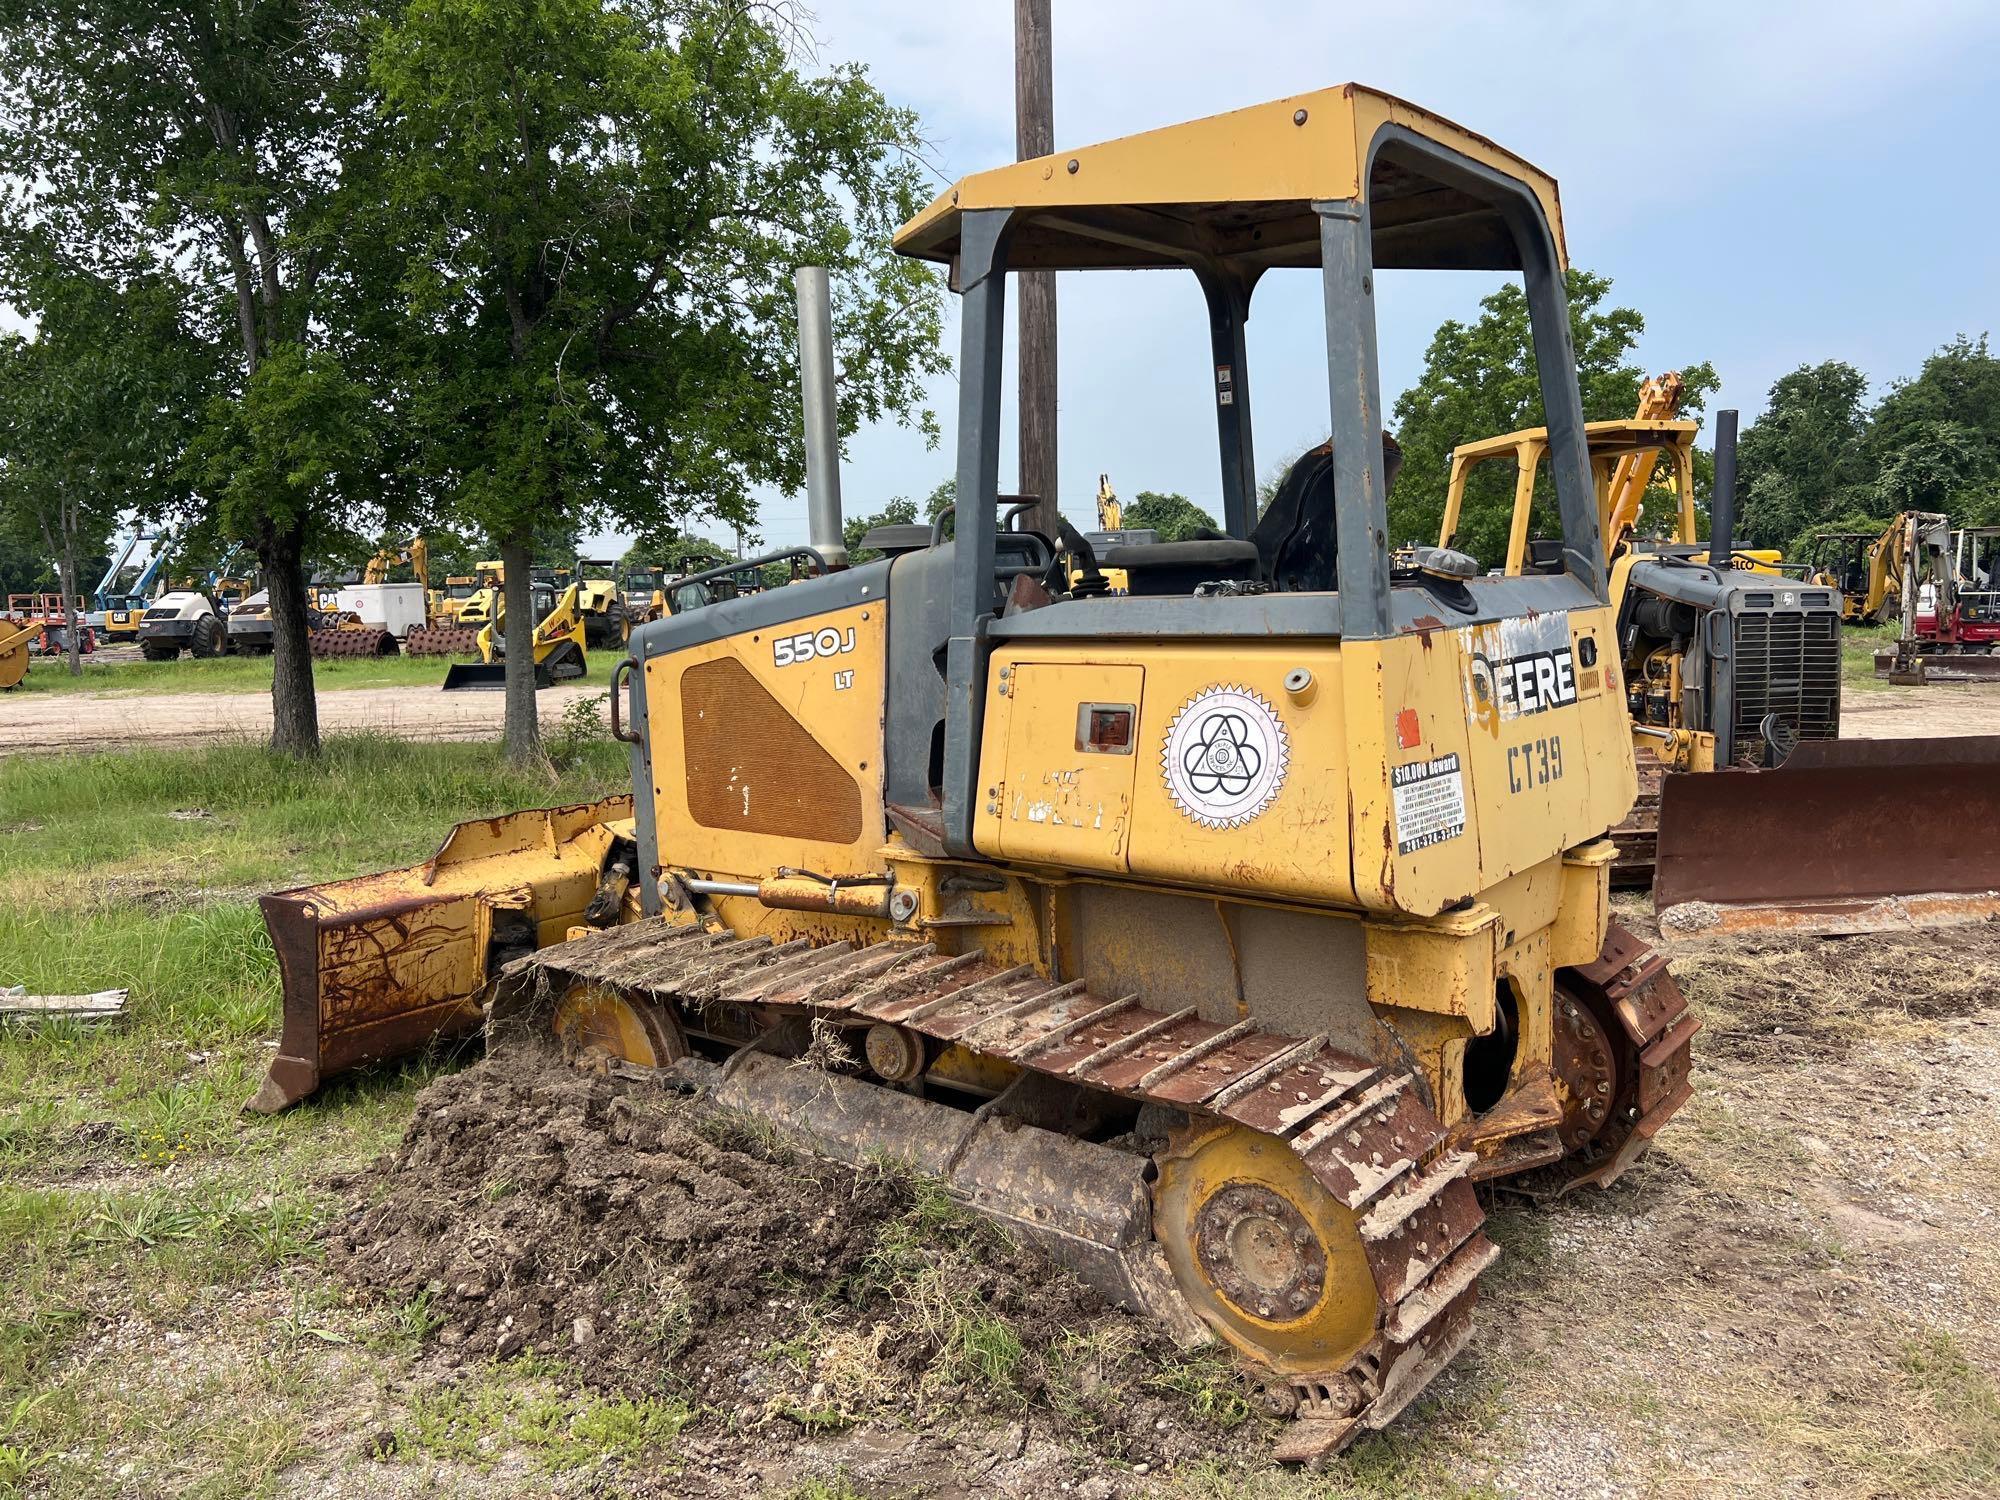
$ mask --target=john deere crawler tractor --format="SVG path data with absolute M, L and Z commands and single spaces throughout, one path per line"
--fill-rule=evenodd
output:
M 645 624 L 616 672 L 613 731 L 631 746 L 633 797 L 460 825 L 424 865 L 264 899 L 286 986 L 286 1035 L 257 1107 L 282 1108 L 332 1073 L 456 1029 L 553 1036 L 573 1057 L 632 1075 L 667 1069 L 841 1157 L 898 1152 L 1113 1296 L 1186 1335 L 1226 1340 L 1293 1424 L 1280 1454 L 1314 1460 L 1394 1418 L 1467 1341 L 1480 1276 L 1495 1259 L 1474 1184 L 1510 1178 L 1550 1191 L 1617 1178 L 1688 1096 L 1690 1017 L 1660 958 L 1608 921 L 1608 838 L 1634 798 L 1634 756 L 1571 350 L 1555 182 L 1486 139 L 1385 95 L 1348 85 L 967 177 L 899 231 L 897 249 L 947 266 L 962 298 L 955 539 Z M 1003 314 L 1012 271 L 1129 269 L 1193 275 L 1207 302 L 1226 538 L 1108 551 L 1000 523 Z M 1432 266 L 1520 272 L 1530 303 L 1562 534 L 1557 567 L 1516 578 L 1391 569 L 1374 304 L 1378 274 Z M 1331 441 L 1298 463 L 1259 519 L 1244 338 L 1253 291 L 1270 271 L 1313 276 L 1324 301 Z M 1130 593 L 1103 590 L 1099 564 L 1126 569 Z

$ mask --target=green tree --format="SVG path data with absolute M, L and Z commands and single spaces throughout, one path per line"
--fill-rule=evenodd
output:
M 1403 468 L 1387 502 L 1392 542 L 1435 542 L 1445 500 L 1451 451 L 1456 444 L 1545 424 L 1525 291 L 1511 282 L 1481 301 L 1481 316 L 1471 324 L 1449 319 L 1433 334 L 1418 381 L 1396 400 L 1392 427 L 1403 453 Z M 1570 319 L 1585 420 L 1606 420 L 1633 416 L 1646 373 L 1628 358 L 1644 328 L 1643 315 L 1630 307 L 1606 307 L 1611 279 L 1575 268 L 1567 276 Z M 1504 555 L 1512 504 L 1512 475 L 1506 464 L 1490 463 L 1474 471 L 1468 484 L 1457 546 L 1490 563 Z M 1700 413 L 1719 382 L 1711 364 L 1679 365 L 1684 385 L 1683 414 Z M 1532 525 L 1543 534 L 1556 525 L 1552 490 L 1544 477 Z
M 375 112 L 364 90 L 365 2 L 179 0 L 163 5 L 121 0 L 0 0 L 0 169 L 20 184 L 19 215 L 79 252 L 90 252 L 99 271 L 146 263 L 170 278 L 185 319 L 227 354 L 222 391 L 203 411 L 212 428 L 199 446 L 199 469 L 224 532 L 253 546 L 274 606 L 273 748 L 305 755 L 318 750 L 318 728 L 304 612 L 305 562 L 341 526 L 347 499 L 329 477 L 356 471 L 373 442 L 336 455 L 380 409 L 347 364 L 350 327 L 337 308 L 388 303 L 375 236 L 349 232 L 355 209 L 380 196 L 364 167 Z M 242 463 L 257 482 L 231 478 Z M 290 424 L 330 424 L 305 433 Z
M 926 196 L 912 155 L 917 125 L 850 67 L 804 77 L 782 10 L 723 0 L 415 0 L 383 28 L 371 68 L 396 132 L 390 195 L 412 253 L 406 284 L 416 332 L 412 405 L 427 479 L 491 537 L 508 569 L 506 751 L 515 762 L 540 756 L 531 674 L 526 564 L 537 524 L 573 516 L 647 533 L 705 514 L 742 527 L 754 521 L 753 485 L 796 490 L 804 481 L 792 271 L 822 263 L 833 273 L 841 430 L 919 408 L 923 378 L 941 368 L 942 287 L 924 266 L 888 254 L 890 233 Z
M 1739 535 L 1759 546 L 1779 545 L 1831 520 L 1837 514 L 1870 509 L 1873 468 L 1867 452 L 1867 377 L 1852 364 L 1831 359 L 1814 366 L 1803 365 L 1773 382 L 1764 412 L 1742 432 L 1739 442 Z
M 179 324 L 177 299 L 157 277 L 147 276 L 122 289 L 62 266 L 43 243 L 34 275 L 24 279 L 24 307 L 37 319 L 36 337 L 0 340 L 0 523 L 18 537 L 34 536 L 54 561 L 69 615 L 67 658 L 72 675 L 82 673 L 76 600 L 84 586 L 79 564 L 102 552 L 121 512 L 153 515 L 182 498 L 176 470 L 192 410 L 198 409 L 204 361 Z
M 1992 461 L 1988 442 L 1981 433 L 1962 423 L 1946 420 L 1928 420 L 1904 426 L 1899 445 L 1885 453 L 1876 482 L 1882 510 L 1895 511 L 1914 509 L 1952 513 L 1960 499 L 1991 469 Z
M 1127 529 L 1151 529 L 1158 532 L 1161 542 L 1187 541 L 1202 530 L 1215 531 L 1218 523 L 1210 515 L 1181 494 L 1141 491 L 1123 511 L 1122 524 Z
M 1991 354 L 1985 334 L 1976 339 L 1961 335 L 1928 357 L 1915 379 L 1893 383 L 1876 408 L 1867 435 L 1867 446 L 1879 468 L 1886 471 L 1894 454 L 1914 443 L 1935 444 L 1942 423 L 1964 428 L 1980 439 L 1983 453 L 1976 458 L 1975 467 L 1959 480 L 1962 487 L 1982 486 L 2000 475 L 2000 359 Z

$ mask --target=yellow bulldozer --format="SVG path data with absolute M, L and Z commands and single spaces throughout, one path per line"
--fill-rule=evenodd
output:
M 255 1108 L 283 1108 L 338 1071 L 484 1025 L 491 1045 L 538 1034 L 595 1067 L 698 1078 L 707 1095 L 847 1160 L 901 1155 L 1119 1301 L 1234 1350 L 1290 1424 L 1278 1456 L 1315 1461 L 1394 1419 L 1467 1343 L 1481 1276 L 1497 1257 L 1474 1185 L 1507 1181 L 1548 1193 L 1617 1179 L 1689 1096 L 1691 1017 L 1661 957 L 1609 920 L 1610 839 L 1637 785 L 1619 645 L 1569 337 L 1556 183 L 1486 138 L 1404 102 L 1352 84 L 968 176 L 897 232 L 896 250 L 949 267 L 961 300 L 956 535 L 884 559 L 673 614 L 636 632 L 613 677 L 613 732 L 632 749 L 632 796 L 463 824 L 421 865 L 263 898 L 286 993 L 284 1040 Z M 1125 551 L 1129 594 L 1069 587 L 1070 563 L 1094 571 L 1086 540 L 1026 531 L 998 495 L 1004 311 L 1011 272 L 1150 269 L 1193 275 L 1207 302 L 1226 537 Z M 1373 278 L 1436 267 L 1520 272 L 1531 311 L 1563 544 L 1555 565 L 1515 577 L 1393 567 L 1384 539 L 1392 464 L 1382 428 Z M 1301 457 L 1260 519 L 1243 360 L 1251 292 L 1272 269 L 1314 277 L 1326 316 L 1331 441 Z

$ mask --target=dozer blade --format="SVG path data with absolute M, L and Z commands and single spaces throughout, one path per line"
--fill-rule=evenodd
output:
M 470 1033 L 482 1024 L 482 992 L 502 964 L 565 938 L 597 894 L 607 854 L 619 838 L 630 838 L 631 797 L 619 796 L 595 803 L 519 812 L 458 824 L 425 863 L 264 897 L 260 903 L 281 971 L 284 1032 L 268 1078 L 246 1107 L 267 1114 L 290 1106 L 342 1071 L 420 1051 L 436 1040 Z
M 1858 932 L 1981 920 L 2000 909 L 2000 736 L 1898 740 L 1807 741 L 1779 769 L 1669 775 L 1662 790 L 1654 896 L 1664 924 L 1681 933 L 1781 929 L 1829 932 Z
M 504 662 L 497 661 L 492 663 L 456 663 L 450 666 L 442 686 L 442 691 L 505 691 L 506 666 Z
M 1876 675 L 1895 681 L 1906 681 L 1911 685 L 1926 685 L 1932 682 L 2000 682 L 2000 652 L 1926 652 L 1918 654 L 1916 669 L 1906 680 L 1895 672 L 1895 653 L 1877 651 L 1874 663 Z

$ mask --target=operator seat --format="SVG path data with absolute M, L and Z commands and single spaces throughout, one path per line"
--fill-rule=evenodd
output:
M 1332 440 L 1306 451 L 1295 461 L 1252 532 L 1251 541 L 1258 552 L 1260 577 L 1274 590 L 1288 592 L 1323 592 L 1337 589 L 1337 531 Z M 1385 492 L 1393 485 L 1402 465 L 1401 448 L 1386 430 L 1383 434 Z

